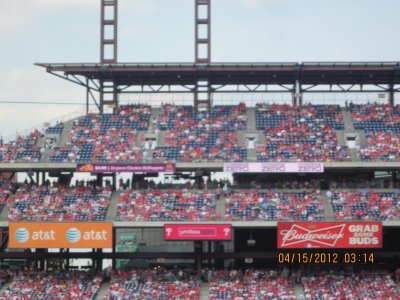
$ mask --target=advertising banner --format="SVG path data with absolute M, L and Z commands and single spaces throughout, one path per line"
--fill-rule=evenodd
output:
M 125 232 L 120 234 L 119 239 L 117 242 L 116 248 L 117 252 L 133 253 L 137 252 L 138 248 L 137 238 L 135 233 L 133 232 Z M 130 263 L 134 260 L 124 259 L 117 259 L 116 262 L 116 267 L 117 269 L 121 269 L 128 268 Z
M 188 240 L 186 241 L 199 240 L 205 241 L 212 240 L 231 240 L 232 230 L 230 224 L 165 224 L 164 229 L 164 236 L 165 240 Z
M 324 173 L 324 167 L 323 163 L 319 162 L 248 162 L 239 163 L 233 162 L 231 163 L 224 163 L 224 172 L 250 173 L 256 172 L 257 173 Z
M 139 172 L 137 173 L 145 172 L 149 173 L 168 172 L 175 172 L 175 164 L 171 163 L 147 164 L 134 163 L 136 164 L 81 164 L 77 166 L 77 171 L 80 172 L 103 173 L 124 172 Z
M 9 248 L 112 248 L 112 222 L 94 223 L 76 223 L 62 222 L 58 223 L 44 222 L 10 222 L 9 227 Z
M 288 248 L 348 248 L 382 248 L 382 222 L 278 222 L 278 235 L 277 239 L 278 243 L 277 247 L 281 249 Z

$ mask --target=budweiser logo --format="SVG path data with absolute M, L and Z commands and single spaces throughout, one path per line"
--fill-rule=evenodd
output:
M 282 240 L 282 246 L 289 246 L 297 244 L 307 242 L 311 243 L 306 245 L 309 247 L 313 247 L 313 243 L 332 247 L 336 245 L 337 241 L 343 237 L 343 231 L 346 225 L 346 224 L 335 225 L 314 230 L 310 230 L 299 225 L 293 224 L 289 230 L 281 230 L 279 234 L 283 235 Z

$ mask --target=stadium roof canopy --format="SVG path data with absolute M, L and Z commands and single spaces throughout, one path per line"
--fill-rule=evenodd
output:
M 46 68 L 47 72 L 71 78 L 81 76 L 91 80 L 113 80 L 118 86 L 129 85 L 193 85 L 203 79 L 208 79 L 210 84 L 221 85 L 252 84 L 279 84 L 291 85 L 298 81 L 303 85 L 361 85 L 400 84 L 400 62 L 307 62 L 303 63 L 283 62 L 279 63 L 216 63 L 204 64 L 182 63 L 121 63 L 111 64 L 89 63 L 71 63 L 67 64 L 59 63 L 48 64 L 44 63 L 36 63 L 36 65 Z
M 106 93 L 107 85 L 111 86 L 109 94 L 138 93 L 195 93 L 199 86 L 199 82 L 204 81 L 210 93 L 253 93 L 284 92 L 293 94 L 293 104 L 302 104 L 302 94 L 312 92 L 316 93 L 329 92 L 347 93 L 356 92 L 373 92 L 378 93 L 389 92 L 389 102 L 393 104 L 395 92 L 400 92 L 400 62 L 306 62 L 302 63 L 290 62 L 276 62 L 274 63 L 211 63 L 207 64 L 191 63 L 36 63 L 35 65 L 45 68 L 47 72 L 86 87 L 88 92 L 96 91 L 102 95 Z M 101 97 L 98 105 L 101 112 L 104 104 L 118 105 L 117 100 L 108 103 Z M 119 97 L 111 97 L 115 100 Z

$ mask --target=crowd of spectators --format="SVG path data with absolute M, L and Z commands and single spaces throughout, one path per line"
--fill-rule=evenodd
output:
M 378 189 L 387 188 L 395 188 L 400 184 L 394 181 L 387 178 L 375 179 L 377 178 L 367 178 L 351 176 L 352 177 L 335 178 L 337 179 L 330 180 L 330 188 L 335 189 L 357 189 L 374 188 Z
M 6 182 L 0 181 L 0 211 L 3 206 L 6 205 L 7 201 L 7 198 L 10 196 L 11 192 L 11 184 Z
M 293 178 L 283 179 L 277 178 L 277 175 L 272 176 L 268 176 L 268 174 L 249 174 L 245 173 L 236 175 L 237 181 L 235 184 L 235 188 L 248 189 L 252 188 L 257 189 L 302 189 L 300 190 L 308 189 L 319 189 L 323 180 L 319 179 L 311 179 L 298 177 L 294 179 Z
M 273 269 L 256 269 L 250 268 L 241 270 L 237 269 L 224 269 L 220 270 L 206 269 L 201 270 L 201 280 L 209 284 L 208 293 L 208 300 L 293 300 L 297 299 L 318 300 L 331 300 L 335 299 L 354 300 L 395 300 L 400 299 L 399 268 L 393 273 L 383 270 L 364 270 L 357 272 L 330 270 L 304 273 L 300 269 L 292 270 L 285 268 L 279 270 Z M 26 270 L 11 271 L 7 270 L 0 270 L 0 287 L 8 284 L 0 293 L 0 300 L 35 299 L 39 300 L 56 299 L 79 300 L 93 300 L 97 298 L 103 281 L 111 280 L 103 300 L 167 300 L 200 300 L 201 286 L 201 281 L 196 277 L 193 269 L 176 267 L 172 268 L 155 267 L 153 268 L 143 268 L 116 270 L 107 270 L 104 277 L 91 272 L 74 271 L 54 272 L 33 272 Z M 303 290 L 295 292 L 295 284 L 303 286 Z
M 45 134 L 53 134 L 57 135 L 61 134 L 64 127 L 64 123 L 62 122 L 57 122 L 57 124 L 53 126 L 46 128 L 45 132 L 47 133 Z
M 191 221 L 208 220 L 214 220 L 221 217 L 215 211 L 217 196 L 215 192 L 209 191 L 197 191 L 184 189 L 182 190 L 151 190 L 147 191 L 139 190 L 129 190 L 121 192 L 118 199 L 116 220 L 121 221 L 180 221 L 187 220 Z
M 165 130 L 165 147 L 156 147 L 153 153 L 153 160 L 160 162 L 172 162 L 181 161 L 185 162 L 198 161 L 243 161 L 247 159 L 247 149 L 238 143 L 238 138 L 237 131 L 246 129 L 247 115 L 246 106 L 243 102 L 236 106 L 216 106 L 212 108 L 211 112 L 201 112 L 195 113 L 192 107 L 184 106 L 177 106 L 170 104 L 164 104 L 161 109 L 158 121 L 158 126 L 160 130 Z
M 400 135 L 398 134 L 389 133 L 380 131 L 376 132 L 371 131 L 366 133 L 367 145 L 360 148 L 360 154 L 362 161 L 400 161 L 400 151 L 398 146 L 400 143 Z
M 103 300 L 151 300 L 156 299 L 163 300 L 167 299 L 176 300 L 198 300 L 200 297 L 200 282 L 196 280 L 190 271 L 185 269 L 177 269 L 171 270 L 160 268 L 155 268 L 151 269 L 145 269 L 125 270 L 115 271 L 111 273 L 111 283 L 107 295 Z
M 127 105 L 119 107 L 117 114 L 90 114 L 75 120 L 73 127 L 69 133 L 69 138 L 66 145 L 52 149 L 50 162 L 78 162 L 83 163 L 90 162 L 94 163 L 117 162 L 143 162 L 143 136 L 138 137 L 138 131 L 147 130 L 151 113 L 151 107 L 147 105 Z
M 351 161 L 351 156 L 348 147 L 339 144 L 335 129 L 343 129 L 343 117 L 339 106 L 317 105 L 308 105 L 300 106 L 257 104 L 256 113 L 256 126 L 258 130 L 265 130 L 266 141 L 265 145 L 257 145 L 257 160 L 265 162 L 274 161 L 304 161 L 308 162 L 313 161 Z
M 250 190 L 233 190 L 226 197 L 226 206 L 225 219 L 235 221 L 313 221 L 324 220 L 324 205 L 319 190 L 297 192 L 261 191 L 257 192 Z
M 9 204 L 8 219 L 12 221 L 20 221 L 24 220 L 31 221 L 104 221 L 110 202 L 112 190 L 110 185 L 104 189 L 97 187 L 93 184 L 87 185 L 80 185 L 73 187 L 67 187 L 57 183 L 51 185 L 47 184 L 38 186 L 33 184 L 25 184 L 21 185 L 13 196 L 8 199 Z
M 102 277 L 90 273 L 73 271 L 75 272 L 66 272 L 50 274 L 40 273 L 33 273 L 21 272 L 15 275 L 7 288 L 0 293 L 0 300 L 26 300 L 31 299 L 40 300 L 55 299 L 78 300 L 94 300 L 99 290 L 102 283 Z
M 265 270 L 260 270 L 248 269 L 244 271 L 236 270 L 224 270 L 214 272 L 210 281 L 209 294 L 209 299 L 212 300 L 254 300 L 258 299 L 279 300 L 293 300 L 297 299 L 294 293 L 294 279 L 287 271 Z
M 37 144 L 38 138 L 44 135 L 37 129 L 32 132 L 26 136 L 18 136 L 15 141 L 11 141 L 6 143 L 3 142 L 3 139 L 1 139 L 0 144 L 0 163 L 35 163 L 39 162 L 40 158 L 40 148 Z
M 7 283 L 9 282 L 12 275 L 12 274 L 9 270 L 1 269 L 0 270 L 0 289 Z
M 365 190 L 351 191 L 334 191 L 330 192 L 331 196 L 330 202 L 331 201 L 335 215 L 337 220 L 378 220 L 382 221 L 391 220 L 400 220 L 400 192 L 377 192 L 372 189 L 363 189 Z
M 5 143 L 0 138 L 0 162 L 17 162 L 32 163 L 39 162 L 43 152 L 50 151 L 50 162 L 77 162 L 81 163 L 132 162 L 154 161 L 159 162 L 179 162 L 228 161 L 239 162 L 247 160 L 247 148 L 239 140 L 238 132 L 247 129 L 247 112 L 245 102 L 238 105 L 215 106 L 208 112 L 196 112 L 192 106 L 179 106 L 172 104 L 163 104 L 159 115 L 150 121 L 152 111 L 151 106 L 139 104 L 123 105 L 114 114 L 90 114 L 74 120 L 73 128 L 68 132 L 68 141 L 60 145 L 57 137 L 65 127 L 63 123 L 47 128 L 45 132 L 50 135 L 41 145 L 37 144 L 38 138 L 44 136 L 38 129 L 26 136 L 19 136 L 16 140 Z M 256 107 L 256 129 L 265 131 L 265 145 L 262 138 L 256 145 L 257 160 L 262 162 L 283 161 L 328 161 L 350 161 L 351 157 L 348 147 L 340 144 L 335 132 L 344 128 L 343 118 L 339 105 L 310 105 L 296 106 L 259 103 Z M 400 161 L 400 106 L 372 103 L 357 105 L 351 103 L 349 107 L 355 129 L 365 131 L 366 144 L 361 146 L 359 152 L 362 161 Z M 165 145 L 157 145 L 156 140 L 145 140 L 145 136 L 139 132 L 150 129 L 157 133 L 165 130 Z
M 368 143 L 360 148 L 360 154 L 362 161 L 396 161 L 400 160 L 400 151 L 398 146 L 400 142 L 400 107 L 385 104 L 367 103 L 369 104 L 355 105 L 351 104 L 350 109 L 355 129 L 364 130 Z
M 365 272 L 363 273 L 322 274 L 319 274 L 302 278 L 302 282 L 304 286 L 304 299 L 315 300 L 335 299 L 356 300 L 395 300 L 400 299 L 400 289 L 389 273 L 369 273 Z

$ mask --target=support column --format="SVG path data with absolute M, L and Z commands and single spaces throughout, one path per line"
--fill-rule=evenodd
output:
M 108 105 L 112 108 L 114 113 L 117 111 L 118 107 L 118 92 L 117 87 L 112 79 L 108 80 L 102 80 L 100 83 L 100 113 L 104 113 L 104 105 Z
M 292 92 L 292 106 L 297 106 L 297 97 L 296 92 L 294 89 Z
M 116 249 L 116 242 L 117 238 L 116 236 L 117 232 L 115 227 L 112 228 L 113 233 L 112 238 L 112 255 L 113 253 L 112 260 L 112 269 L 115 270 L 116 268 L 116 261 L 115 257 Z
M 202 63 L 209 64 L 211 60 L 211 0 L 195 0 L 195 60 L 196 64 Z
M 95 270 L 100 272 L 102 270 L 103 264 L 102 253 L 102 249 L 97 249 L 96 254 L 96 266 Z
M 303 104 L 303 94 L 300 81 L 298 80 L 296 80 L 293 93 L 293 105 L 297 105 L 302 106 Z
M 101 44 L 100 61 L 102 63 L 117 63 L 117 39 L 118 17 L 118 0 L 101 0 L 101 35 L 100 39 Z
M 117 47 L 118 41 L 117 36 L 118 30 L 118 0 L 101 0 L 101 17 L 100 58 L 100 64 L 113 64 L 117 63 Z M 113 79 L 104 79 L 100 81 L 100 113 L 104 113 L 104 105 L 109 105 L 113 110 L 115 112 L 118 106 L 117 94 L 118 94 L 116 86 Z
M 195 87 L 194 100 L 195 112 L 204 111 L 210 112 L 212 104 L 211 97 L 211 88 L 208 79 L 199 79 L 197 82 Z
M 389 103 L 390 105 L 394 105 L 394 84 L 390 84 L 389 87 L 388 91 L 389 95 Z
M 201 65 L 208 64 L 211 62 L 211 0 L 195 0 L 195 63 L 201 67 L 206 67 Z M 194 105 L 196 111 L 209 111 L 211 107 L 211 87 L 208 78 L 198 78 L 194 92 Z
M 198 280 L 199 279 L 201 278 L 201 272 L 202 258 L 203 246 L 203 242 L 201 241 L 194 241 L 195 260 Z
M 89 114 L 89 96 L 90 92 L 89 87 L 89 81 L 90 80 L 86 79 L 86 114 Z

